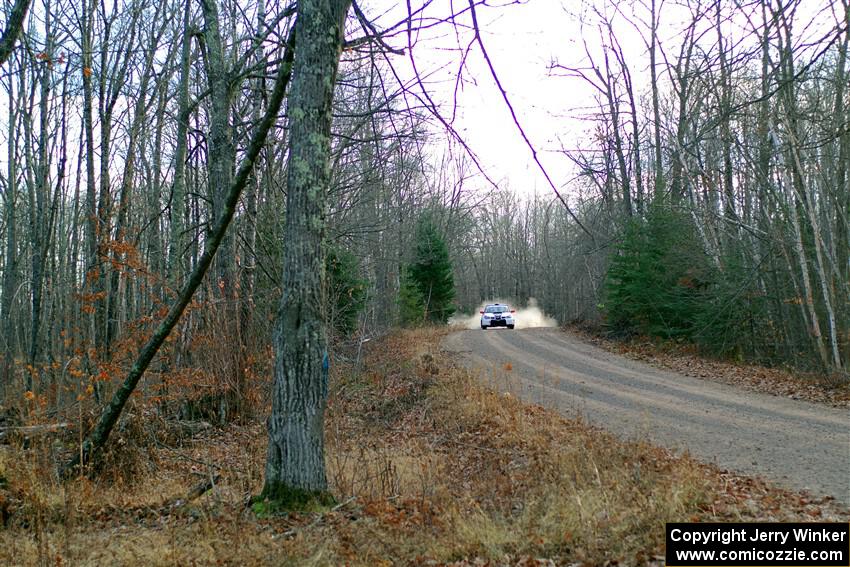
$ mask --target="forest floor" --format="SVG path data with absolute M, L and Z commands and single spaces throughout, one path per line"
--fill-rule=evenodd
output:
M 113 442 L 106 468 L 99 477 L 59 484 L 52 475 L 58 442 L 40 436 L 25 447 L 0 444 L 0 565 L 330 565 L 433 564 L 480 565 L 626 564 L 661 565 L 666 521 L 735 521 L 850 520 L 850 511 L 829 500 L 778 488 L 760 479 L 731 473 L 641 441 L 625 442 L 580 420 L 572 420 L 539 406 L 521 402 L 514 394 L 489 389 L 440 346 L 446 331 L 423 329 L 398 332 L 370 344 L 360 371 L 347 362 L 335 364 L 326 425 L 328 479 L 339 504 L 327 508 L 258 519 L 247 504 L 262 487 L 267 433 L 261 419 L 222 428 L 201 428 L 189 436 L 173 433 L 178 429 L 136 406 Z M 513 369 L 506 365 L 499 370 L 510 375 Z

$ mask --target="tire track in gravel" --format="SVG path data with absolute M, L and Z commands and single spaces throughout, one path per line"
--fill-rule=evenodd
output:
M 509 390 L 529 401 L 549 406 L 568 416 L 578 415 L 625 438 L 644 439 L 670 448 L 689 451 L 701 459 L 741 473 L 760 474 L 782 485 L 834 497 L 845 504 L 850 504 L 850 413 L 840 409 L 751 392 L 719 383 L 688 377 L 652 367 L 605 351 L 557 329 L 528 329 L 520 330 L 457 331 L 445 339 L 444 348 L 458 354 L 467 366 L 481 370 L 483 375 L 495 388 Z M 513 368 L 505 371 L 507 363 Z

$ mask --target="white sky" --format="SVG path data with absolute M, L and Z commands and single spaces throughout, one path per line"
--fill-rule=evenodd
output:
M 562 128 L 553 124 L 552 112 L 563 108 L 569 98 L 554 79 L 547 78 L 549 64 L 569 35 L 576 32 L 577 26 L 554 0 L 532 0 L 528 3 L 493 8 L 479 7 L 477 11 L 483 39 L 498 74 L 526 132 L 541 150 L 552 147 Z M 492 179 L 520 192 L 530 192 L 537 184 L 541 190 L 548 190 L 515 126 L 477 46 L 472 46 L 457 98 L 457 117 L 453 125 L 477 155 Z M 443 115 L 450 118 L 453 106 L 453 91 L 461 57 L 454 28 L 444 24 L 433 32 L 421 35 L 413 52 L 421 75 L 429 75 L 429 90 L 435 101 L 443 107 Z M 427 10 L 434 17 L 449 14 L 448 2 L 439 1 Z M 393 56 L 392 60 L 397 69 L 413 74 L 404 57 Z M 564 160 L 541 154 L 541 159 L 556 172 L 556 163 Z M 372 6 L 386 3 L 377 0 L 363 7 L 369 15 L 380 13 Z M 407 37 L 397 37 L 391 42 L 395 46 L 405 46 Z M 465 46 L 472 35 L 461 30 L 461 44 Z M 378 23 L 394 21 L 400 14 L 393 12 Z M 466 6 L 466 0 L 455 0 L 455 11 Z M 469 15 L 463 15 L 462 22 L 469 24 Z
M 594 15 L 588 13 L 588 5 L 605 6 L 603 0 L 522 0 L 518 3 L 503 0 L 477 9 L 483 40 L 495 68 L 521 123 L 556 185 L 570 195 L 576 187 L 569 182 L 575 173 L 568 159 L 559 153 L 559 148 L 589 148 L 588 132 L 593 126 L 580 118 L 588 108 L 596 106 L 593 89 L 580 78 L 552 76 L 548 67 L 553 61 L 572 66 L 587 65 L 584 42 L 601 63 L 601 40 Z M 534 193 L 553 194 L 532 159 L 530 151 L 521 138 L 477 46 L 473 46 L 464 75 L 466 82 L 458 97 L 458 117 L 454 125 L 477 155 L 491 178 L 522 194 Z M 447 24 L 422 34 L 414 50 L 420 73 L 425 75 L 439 69 L 429 87 L 434 100 L 443 106 L 443 115 L 451 116 L 452 92 L 460 58 L 455 30 Z M 645 92 L 650 80 L 648 51 L 641 37 L 623 15 L 616 15 L 615 32 L 630 67 L 637 97 Z M 675 5 L 674 0 L 657 0 L 660 17 L 659 37 L 662 46 L 672 59 L 677 55 L 680 32 L 691 19 L 690 8 Z M 825 31 L 824 25 L 808 27 L 808 23 L 820 12 L 820 23 L 832 27 L 836 22 L 822 0 L 802 0 L 795 30 L 799 40 L 813 39 Z M 380 30 L 407 14 L 406 4 L 385 0 L 364 0 L 361 4 L 369 17 L 390 10 L 377 21 Z M 454 5 L 455 12 L 467 6 L 467 0 L 435 0 L 425 11 L 432 17 L 445 17 Z M 750 25 L 742 13 L 723 26 L 726 37 L 740 38 Z M 640 27 L 647 30 L 649 13 L 647 0 L 645 8 L 638 2 L 620 2 L 619 7 L 632 19 L 635 12 L 646 21 Z M 393 56 L 392 60 L 398 69 L 412 74 L 404 57 Z M 716 40 L 716 33 L 708 32 L 703 41 L 707 50 Z M 407 39 L 402 34 L 389 42 L 396 47 L 404 47 Z M 663 90 L 669 82 L 665 74 L 658 78 Z M 713 11 L 702 27 L 713 26 Z M 469 26 L 470 17 L 465 14 L 458 21 Z M 471 33 L 461 34 L 463 45 L 471 39 Z M 663 59 L 658 53 L 658 71 L 662 73 Z M 410 0 L 415 11 L 423 0 Z M 733 3 L 723 2 L 724 10 L 731 8 Z M 760 22 L 760 13 L 756 12 L 755 21 Z
M 613 0 L 491 0 L 492 6 L 478 6 L 477 13 L 484 43 L 521 123 L 556 185 L 567 195 L 575 192 L 574 171 L 568 159 L 557 151 L 562 146 L 573 149 L 593 147 L 587 136 L 592 124 L 581 119 L 588 107 L 595 107 L 592 88 L 581 79 L 550 76 L 550 62 L 575 66 L 586 65 L 584 41 L 598 58 L 601 38 L 587 6 L 611 5 Z M 506 187 L 523 194 L 538 192 L 544 195 L 553 195 L 550 188 L 532 160 L 530 151 L 521 138 L 477 46 L 473 45 L 464 71 L 454 126 L 477 155 L 490 177 Z M 448 23 L 419 34 L 414 53 L 421 75 L 429 77 L 428 90 L 447 118 L 452 114 L 454 85 L 461 57 L 458 40 L 464 48 L 472 37 L 468 29 L 470 19 L 468 13 L 459 17 L 457 30 Z M 639 97 L 649 82 L 648 55 L 642 40 L 621 14 L 615 20 L 615 32 L 626 54 Z M 690 17 L 688 9 L 674 4 L 685 0 L 656 0 L 661 7 L 661 43 L 673 58 L 677 50 L 677 35 Z M 378 16 L 377 27 L 382 30 L 407 16 L 407 3 L 390 0 L 361 0 L 360 5 L 370 18 Z M 468 0 L 434 0 L 425 11 L 426 18 L 443 18 L 468 6 Z M 807 19 L 799 16 L 795 31 L 803 41 L 819 37 L 824 27 L 805 28 Z M 413 76 L 407 57 L 391 56 L 392 63 L 403 76 Z M 726 26 L 729 37 L 740 37 L 748 25 L 743 17 Z M 801 13 L 812 14 L 824 9 L 823 0 L 802 0 Z M 618 6 L 629 14 L 632 8 L 648 19 L 648 10 L 636 2 L 621 1 Z M 406 47 L 406 35 L 402 33 L 388 40 L 394 47 Z M 834 25 L 835 18 L 828 10 L 820 15 L 829 27 Z M 5 163 L 5 144 L 0 144 L 0 163 Z M 414 10 L 427 0 L 409 0 Z M 0 105 L 6 106 L 5 95 L 0 88 Z M 475 183 L 482 188 L 489 186 L 482 178 Z M 667 82 L 666 76 L 661 76 L 662 90 Z M 712 42 L 715 36 L 710 33 L 705 41 Z M 727 9 L 734 4 L 723 2 Z

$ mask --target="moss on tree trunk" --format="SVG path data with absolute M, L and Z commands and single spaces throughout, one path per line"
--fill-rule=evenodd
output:
M 265 486 L 258 505 L 263 510 L 279 510 L 328 500 L 324 458 L 324 416 L 326 404 L 328 363 L 324 292 L 325 268 L 323 246 L 325 231 L 326 201 L 330 183 L 330 147 L 333 93 L 343 38 L 344 21 L 351 0 L 303 0 L 298 3 L 295 30 L 297 41 L 293 71 L 294 79 L 288 105 L 290 151 L 287 175 L 287 196 L 282 296 L 273 340 L 276 354 L 271 416 L 268 421 L 269 440 Z

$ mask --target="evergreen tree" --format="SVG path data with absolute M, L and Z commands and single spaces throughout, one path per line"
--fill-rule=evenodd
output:
M 358 316 L 365 306 L 366 300 L 366 282 L 359 276 L 360 266 L 357 257 L 348 250 L 341 248 L 332 247 L 327 251 L 326 262 L 326 283 L 328 290 L 328 295 L 327 299 L 329 308 L 328 322 L 330 327 L 337 336 L 342 337 L 350 336 L 356 329 Z
M 408 326 L 415 326 L 423 323 L 425 318 L 425 309 L 422 299 L 422 295 L 417 284 L 411 276 L 409 270 L 404 269 L 402 274 L 398 298 L 400 320 L 403 325 Z
M 746 355 L 751 359 L 769 364 L 771 360 L 788 354 L 781 351 L 783 344 L 780 328 L 771 322 L 768 313 L 770 298 L 760 290 L 754 273 L 748 269 L 740 255 L 727 253 L 721 260 L 722 270 L 715 270 L 711 285 L 707 290 L 705 304 L 697 315 L 695 341 L 703 350 L 714 354 L 741 359 Z
M 409 277 L 419 293 L 420 301 L 424 309 L 424 319 L 434 322 L 445 323 L 455 310 L 453 303 L 455 296 L 453 269 L 446 243 L 435 224 L 429 217 L 420 218 L 417 228 L 417 242 L 414 261 L 408 268 Z
M 698 327 L 698 323 L 708 303 L 707 288 L 712 277 L 709 260 L 700 244 L 688 217 L 659 203 L 654 203 L 645 219 L 635 219 L 630 221 L 611 261 L 605 283 L 606 300 L 605 309 L 608 325 L 617 332 L 638 332 L 668 338 L 692 339 Z

